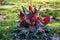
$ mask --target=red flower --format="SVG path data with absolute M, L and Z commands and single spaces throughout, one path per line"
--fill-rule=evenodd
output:
M 20 16 L 22 20 L 27 20 L 27 18 L 21 10 L 20 12 Z
M 43 17 L 40 15 L 40 16 L 36 18 L 39 20 L 43 20 Z
M 20 12 L 20 17 L 23 17 L 24 15 L 24 14 L 21 10 Z
M 50 21 L 50 16 L 47 16 L 49 17 L 44 18 L 44 23 L 45 25 L 49 23 Z
M 32 10 L 32 6 L 30 4 L 29 9 L 31 12 Z
M 21 27 L 24 27 L 26 24 L 25 20 L 24 22 L 23 20 L 20 24 Z
M 26 21 L 28 19 L 26 18 L 28 17 L 24 16 L 21 18 Z
M 31 17 L 30 18 L 30 22 L 35 22 L 35 18 L 33 16 Z
M 33 14 L 38 15 L 38 11 L 35 7 L 34 12 Z

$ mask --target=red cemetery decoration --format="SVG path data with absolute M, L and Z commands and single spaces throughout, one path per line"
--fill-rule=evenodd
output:
M 44 19 L 44 24 L 47 25 L 50 21 L 50 16 L 49 16 L 45 18 Z
M 38 15 L 38 11 L 36 7 L 34 10 L 34 13 L 32 14 Z
M 43 17 L 42 16 L 38 14 L 38 10 L 35 7 L 34 12 L 32 12 L 32 6 L 31 5 L 29 6 L 29 10 L 26 11 L 24 11 L 24 9 L 23 9 L 24 12 L 20 11 L 20 17 L 21 17 L 22 21 L 20 22 L 20 27 L 24 28 L 25 32 L 23 32 L 23 29 L 21 30 L 22 31 L 22 33 L 24 33 L 22 34 L 23 36 L 19 36 L 21 34 L 21 32 L 19 32 L 19 35 L 17 35 L 17 38 L 18 36 L 22 38 L 22 37 L 25 38 L 23 34 L 25 34 L 26 35 L 26 31 L 28 33 L 28 32 L 33 32 L 33 33 L 31 33 L 25 37 L 32 38 L 33 39 L 33 37 L 32 37 L 33 35 L 32 34 L 34 34 L 35 33 L 36 36 L 34 36 L 34 39 L 35 37 L 37 38 L 38 37 L 39 40 L 42 37 L 38 36 L 38 35 L 41 35 L 42 34 L 43 37 L 42 38 L 44 38 L 45 37 L 45 39 L 44 40 L 46 39 L 46 37 L 53 35 L 54 33 L 53 33 L 53 30 L 50 29 L 50 28 L 45 28 L 48 27 L 46 26 L 50 22 L 50 16 L 49 16 L 43 19 Z M 18 33 L 19 30 L 16 31 L 15 33 Z M 49 35 L 46 35 L 46 37 L 45 36 L 44 34 L 49 34 Z M 27 12 L 24 14 L 24 12 Z M 36 32 L 36 29 L 38 32 Z M 28 13 L 27 15 L 26 13 Z M 51 33 L 49 34 L 49 32 Z M 41 40 L 43 40 L 43 39 L 41 39 Z M 50 31 L 47 31 L 50 30 Z M 28 36 L 31 35 L 31 36 Z M 32 12 L 32 14 L 31 13 Z M 28 17 L 30 17 L 28 18 Z M 42 26 L 40 27 L 40 26 Z M 40 33 L 42 33 L 40 34 Z M 31 12 L 30 12 L 31 11 Z M 30 13 L 30 14 L 29 14 Z M 30 14 L 31 14 L 31 15 Z M 44 26 L 44 27 L 43 27 Z M 27 29 L 27 30 L 26 29 Z M 38 33 L 38 34 L 37 34 Z M 37 34 L 37 35 L 36 35 Z M 36 37 L 37 36 L 37 37 Z
M 25 27 L 26 23 L 25 21 L 22 21 L 20 24 L 21 27 Z

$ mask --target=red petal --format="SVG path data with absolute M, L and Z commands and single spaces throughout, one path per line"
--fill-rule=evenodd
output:
M 30 5 L 29 8 L 30 11 L 32 11 L 32 5 Z
M 50 16 L 49 16 L 45 18 L 44 19 L 44 24 L 48 24 L 50 21 Z
M 33 14 L 38 15 L 38 11 L 35 7 L 34 12 Z
M 21 10 L 20 12 L 20 17 L 23 17 L 24 15 L 24 14 Z

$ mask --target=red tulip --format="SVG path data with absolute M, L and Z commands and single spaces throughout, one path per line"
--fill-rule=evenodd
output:
M 27 18 L 21 10 L 20 12 L 20 16 L 22 20 L 27 20 Z
M 21 18 L 26 21 L 28 19 L 26 18 L 28 17 L 24 16 Z
M 30 22 L 35 22 L 35 18 L 33 16 L 31 17 L 30 18 Z
M 32 11 L 32 5 L 30 5 L 29 8 L 30 11 Z
M 49 23 L 50 21 L 50 16 L 47 16 L 49 17 L 44 18 L 44 23 L 45 25 Z
M 43 20 L 43 18 L 44 17 L 40 16 L 36 18 L 39 20 Z
M 24 15 L 24 14 L 21 10 L 20 12 L 20 17 L 23 17 Z
M 23 20 L 20 24 L 21 27 L 24 27 L 26 24 L 25 20 L 24 22 Z
M 33 14 L 38 15 L 38 11 L 35 7 L 34 12 Z

